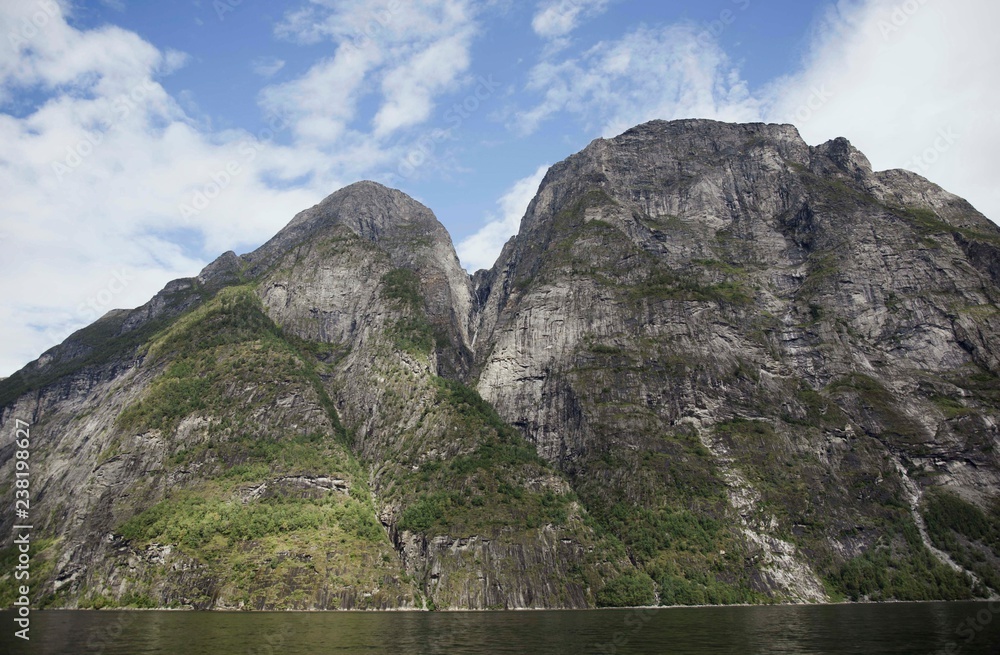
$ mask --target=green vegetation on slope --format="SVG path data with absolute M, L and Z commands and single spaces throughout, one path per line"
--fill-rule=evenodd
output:
M 655 604 L 655 592 L 653 580 L 646 574 L 642 572 L 627 573 L 611 580 L 598 593 L 596 602 L 599 607 L 628 607 L 649 606 Z
M 420 278 L 414 271 L 404 268 L 397 268 L 384 275 L 381 281 L 382 285 L 382 296 L 387 299 L 400 301 L 403 305 L 415 310 L 422 309 L 424 301 L 420 288 Z
M 600 533 L 612 535 L 624 544 L 631 558 L 655 583 L 662 605 L 729 604 L 759 601 L 763 598 L 753 591 L 743 569 L 744 555 L 738 536 L 725 521 L 726 502 L 721 481 L 717 478 L 709 454 L 687 435 L 667 433 L 651 451 L 606 453 L 597 458 L 590 458 L 575 479 L 575 487 Z M 611 604 L 606 594 L 602 602 Z
M 316 531 L 322 528 L 339 528 L 344 534 L 356 540 L 378 542 L 386 537 L 375 520 L 372 505 L 350 497 L 342 497 L 330 491 L 319 498 L 300 498 L 288 496 L 275 496 L 247 503 L 215 496 L 205 489 L 196 491 L 179 492 L 125 522 L 117 529 L 120 535 L 140 545 L 155 541 L 180 545 L 196 558 L 214 559 L 230 550 L 238 550 L 248 542 L 279 534 L 304 531 Z
M 406 595 L 401 568 L 387 536 L 378 521 L 364 471 L 350 451 L 334 407 L 321 382 L 314 350 L 286 337 L 268 317 L 251 287 L 232 287 L 174 323 L 148 346 L 148 360 L 164 369 L 140 399 L 118 416 L 120 435 L 103 458 L 113 457 L 130 445 L 129 435 L 156 429 L 170 435 L 171 451 L 164 469 L 185 480 L 187 471 L 198 470 L 198 476 L 144 511 L 130 515 L 115 531 L 140 551 L 152 543 L 172 544 L 218 587 L 195 604 L 210 603 L 213 593 L 222 593 L 229 601 L 260 609 L 302 607 L 318 603 L 330 606 L 390 606 Z M 191 593 L 173 588 L 169 570 L 145 570 L 141 579 L 129 580 L 128 593 L 154 597 L 158 604 L 169 604 Z M 85 599 L 110 606 L 126 602 L 94 589 Z M 203 419 L 195 433 L 184 438 L 177 428 L 189 416 Z M 335 490 L 325 480 L 338 480 Z M 128 516 L 128 507 L 118 513 Z
M 33 534 L 29 549 L 31 578 L 28 582 L 32 590 L 37 590 L 39 582 L 47 579 L 53 572 L 57 555 L 56 549 L 57 541 L 52 539 L 43 539 Z M 12 545 L 0 550 L 0 608 L 10 608 L 19 597 L 19 588 L 26 581 L 16 579 L 15 574 L 20 554 L 18 546 Z
M 924 438 L 918 425 L 899 410 L 890 392 L 880 382 L 869 376 L 862 374 L 854 373 L 833 381 L 827 388 L 827 392 L 834 396 L 848 394 L 854 397 L 861 408 L 874 422 L 880 439 L 891 445 L 897 446 L 906 445 L 912 452 L 921 452 Z
M 749 305 L 753 299 L 752 293 L 739 281 L 726 281 L 715 283 L 707 283 L 701 280 L 692 272 L 683 274 L 671 270 L 659 269 L 651 272 L 647 278 L 637 285 L 633 286 L 630 293 L 634 301 L 654 302 L 672 300 L 678 301 L 711 302 L 732 305 Z
M 955 226 L 939 217 L 933 210 L 925 207 L 886 207 L 889 211 L 913 225 L 918 231 L 926 235 L 961 235 L 967 239 L 989 243 L 995 245 L 1000 245 L 1000 235 L 976 229 Z
M 428 355 L 432 353 L 437 343 L 434 328 L 428 320 L 424 311 L 424 301 L 420 291 L 420 280 L 416 273 L 408 269 L 397 268 L 382 277 L 382 297 L 395 303 L 405 314 L 388 330 L 396 348 L 413 355 Z
M 688 383 L 689 378 L 707 375 L 702 361 L 677 357 L 670 344 L 661 340 L 617 339 L 615 348 L 596 344 L 596 339 L 586 340 L 578 356 L 578 365 L 567 378 L 573 396 L 585 413 L 592 434 L 608 436 L 608 441 L 595 443 L 574 466 L 573 486 L 599 530 L 623 542 L 632 561 L 654 580 L 662 605 L 760 602 L 766 598 L 753 589 L 741 536 L 730 520 L 726 488 L 710 452 L 702 444 L 693 428 L 672 424 L 648 404 L 631 401 L 655 388 L 668 397 Z
M 961 600 L 973 598 L 972 581 L 938 561 L 922 542 L 917 528 L 908 513 L 901 509 L 895 525 L 884 531 L 876 543 L 863 554 L 844 563 L 840 569 L 827 578 L 828 583 L 834 590 L 850 600 L 887 600 L 910 601 L 937 600 Z
M 337 431 L 341 429 L 334 406 L 325 391 L 310 357 L 302 355 L 265 313 L 251 287 L 232 287 L 221 291 L 216 298 L 179 319 L 148 346 L 148 355 L 153 363 L 163 362 L 167 367 L 139 402 L 125 409 L 116 421 L 122 429 L 133 432 L 154 429 L 171 432 L 181 419 L 193 414 L 206 413 L 217 415 L 225 428 L 249 423 L 236 383 L 255 386 L 265 392 L 261 395 L 254 395 L 253 404 L 266 407 L 284 393 L 296 389 L 296 384 L 305 382 L 315 393 Z
M 563 525 L 568 519 L 568 507 L 574 499 L 573 494 L 527 489 L 527 479 L 551 477 L 554 473 L 517 431 L 505 424 L 493 408 L 474 390 L 456 381 L 436 377 L 438 405 L 447 408 L 451 429 L 460 433 L 458 439 L 473 437 L 473 451 L 447 460 L 430 460 L 421 465 L 418 472 L 408 475 L 410 485 L 419 490 L 402 513 L 398 525 L 400 529 L 421 532 L 430 535 L 440 534 L 461 535 L 498 533 L 502 528 L 535 529 L 547 524 Z
M 1000 503 L 995 502 L 988 513 L 945 489 L 930 489 L 925 496 L 923 511 L 929 536 L 936 547 L 950 554 L 960 565 L 974 573 L 984 583 L 995 591 L 1000 590 L 1000 510 Z
M 787 435 L 779 434 L 769 422 L 737 420 L 718 425 L 716 430 L 736 462 L 762 497 L 758 509 L 777 519 L 777 534 L 811 555 L 818 572 L 824 577 L 833 596 L 851 599 L 898 600 L 964 599 L 973 596 L 970 581 L 938 561 L 922 543 L 908 508 L 901 499 L 902 489 L 892 466 L 868 441 L 850 445 L 835 469 L 820 462 L 811 451 L 799 451 Z M 879 536 L 860 556 L 844 561 L 830 547 L 829 538 L 861 537 L 871 533 Z M 885 389 L 861 376 L 854 383 L 870 390 L 876 404 Z M 799 394 L 808 406 L 822 402 L 811 394 Z M 793 426 L 794 431 L 814 430 L 800 423 Z
M 163 295 L 164 317 L 156 319 L 129 331 L 122 332 L 128 312 L 124 311 L 111 312 L 70 336 L 66 341 L 75 351 L 72 357 L 47 366 L 38 372 L 17 372 L 7 379 L 0 382 L 0 407 L 9 404 L 25 393 L 40 389 L 64 377 L 78 373 L 88 367 L 101 365 L 112 361 L 130 358 L 155 335 L 168 326 L 176 315 L 187 307 L 196 306 L 210 299 L 213 294 L 196 280 L 192 280 L 189 287 Z

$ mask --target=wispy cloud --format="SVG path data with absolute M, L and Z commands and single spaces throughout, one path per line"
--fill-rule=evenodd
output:
M 258 57 L 251 62 L 251 66 L 254 73 L 262 77 L 267 78 L 272 77 L 284 68 L 286 64 L 286 61 L 273 57 Z
M 262 91 L 262 102 L 268 110 L 289 117 L 299 137 L 328 142 L 354 129 L 371 130 L 375 139 L 387 139 L 402 129 L 425 122 L 432 114 L 437 96 L 455 89 L 470 66 L 472 41 L 477 31 L 472 4 L 466 0 L 427 0 L 405 3 L 395 0 L 365 2 L 355 1 L 315 4 L 289 12 L 275 30 L 279 36 L 303 43 L 315 43 L 327 39 L 337 44 L 334 56 L 318 63 L 297 80 Z M 378 96 L 379 106 L 369 126 L 352 126 L 358 104 L 369 96 Z
M 564 37 L 572 32 L 586 19 L 595 17 L 607 10 L 612 0 L 543 0 L 538 6 L 532 21 L 532 28 L 538 36 L 548 39 L 553 39 Z
M 682 24 L 655 28 L 639 28 L 617 40 L 598 43 L 581 55 L 557 60 L 544 60 L 531 70 L 525 90 L 541 97 L 532 107 L 512 111 L 508 121 L 511 128 L 523 135 L 534 133 L 555 116 L 567 113 L 576 117 L 588 131 L 610 136 L 641 122 L 657 118 L 665 119 L 694 116 L 733 120 L 747 120 L 759 115 L 759 103 L 750 93 L 737 68 L 714 40 L 704 39 L 695 25 Z
M 868 155 L 876 169 L 907 167 L 969 200 L 994 221 L 1000 222 L 1000 188 L 996 183 L 996 153 L 1000 148 L 1000 90 L 988 72 L 1000 69 L 1000 50 L 996 46 L 995 26 L 1000 19 L 1000 4 L 979 0 L 952 0 L 947 3 L 903 3 L 890 0 L 840 1 L 817 27 L 813 48 L 800 71 L 777 82 L 761 94 L 769 108 L 765 115 L 768 120 L 794 121 L 808 142 L 817 143 L 844 135 Z M 940 149 L 943 132 L 954 142 Z
M 504 243 L 515 234 L 530 202 L 534 197 L 548 169 L 548 165 L 543 165 L 532 174 L 514 183 L 497 202 L 498 212 L 487 217 L 487 222 L 477 232 L 461 241 L 456 248 L 461 261 L 468 270 L 473 271 L 491 267 L 499 255 Z

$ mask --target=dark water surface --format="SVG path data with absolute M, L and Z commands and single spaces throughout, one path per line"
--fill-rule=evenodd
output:
M 31 615 L 30 643 L 15 638 L 12 612 L 0 612 L 0 653 L 139 655 L 256 655 L 416 653 L 423 654 L 660 654 L 830 654 L 925 653 L 1000 654 L 1000 603 L 920 604 L 755 607 L 593 611 L 450 613 L 207 613 L 181 612 L 36 612 Z

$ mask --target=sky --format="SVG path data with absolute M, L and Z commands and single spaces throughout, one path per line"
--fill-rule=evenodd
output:
M 546 169 L 601 137 L 611 137 L 647 120 L 688 118 L 793 123 L 811 146 L 842 135 L 867 154 L 876 169 L 908 168 L 968 199 L 988 217 L 999 221 L 1000 84 L 1000 46 L 994 34 L 1000 11 L 995 0 L 687 0 L 647 2 L 616 0 L 264 0 L 0 0 L 0 304 L 0 377 L 10 374 L 111 309 L 140 306 L 172 279 L 191 276 L 225 251 L 249 252 L 283 227 L 295 214 L 352 182 L 369 178 L 403 190 L 430 207 L 450 232 L 466 269 L 489 268 L 517 226 Z

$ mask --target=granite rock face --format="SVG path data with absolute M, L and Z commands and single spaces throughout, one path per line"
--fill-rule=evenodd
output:
M 593 513 L 619 512 L 622 499 L 651 513 L 636 541 L 654 538 L 686 494 L 672 489 L 688 483 L 679 453 L 688 438 L 705 448 L 707 500 L 718 488 L 728 502 L 703 513 L 731 526 L 745 560 L 727 562 L 702 548 L 707 569 L 739 580 L 746 562 L 754 562 L 746 586 L 802 601 L 827 597 L 820 579 L 837 578 L 842 561 L 881 549 L 903 559 L 924 557 L 911 529 L 926 490 L 943 487 L 993 512 L 998 486 L 996 376 L 1000 332 L 995 267 L 1000 231 L 966 202 L 906 171 L 873 172 L 867 159 L 842 138 L 810 149 L 791 126 L 653 122 L 592 145 L 549 171 L 520 228 L 491 272 L 480 276 L 478 294 L 487 298 L 478 323 L 479 392 L 568 476 Z M 662 572 L 684 555 L 663 539 L 644 564 L 666 585 L 678 576 Z
M 792 126 L 678 121 L 649 123 L 592 145 L 549 170 L 520 227 L 491 270 L 465 274 L 447 233 L 429 209 L 400 192 L 366 181 L 343 189 L 309 209 L 252 254 L 225 253 L 195 278 L 173 282 L 141 309 L 112 312 L 0 384 L 0 480 L 13 480 L 15 420 L 32 422 L 32 515 L 37 535 L 35 600 L 50 606 L 187 606 L 203 608 L 495 608 L 882 599 L 970 598 L 1000 591 L 1000 309 L 1000 229 L 961 199 L 906 171 L 877 172 L 845 138 L 810 148 Z M 0 602 L 11 603 L 13 579 L 0 577 Z M 0 498 L 13 502 L 14 486 L 0 482 Z

